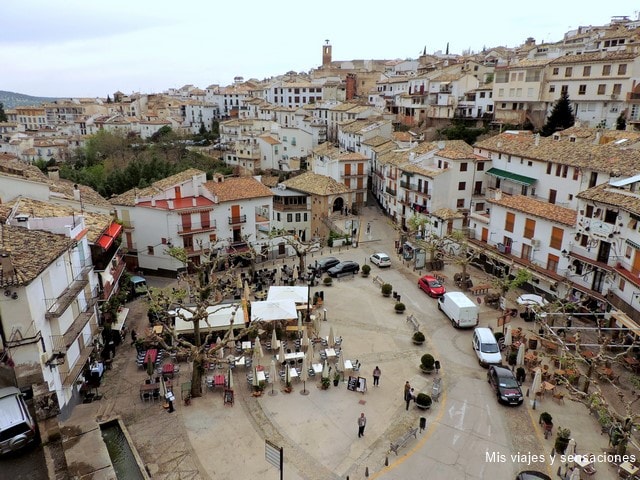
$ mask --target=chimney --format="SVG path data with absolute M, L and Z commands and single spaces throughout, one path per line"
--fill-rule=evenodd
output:
M 540 136 L 539 132 L 534 135 L 534 144 L 535 146 L 539 146 Z
M 499 201 L 502 199 L 502 193 L 501 189 L 495 189 L 494 192 L 494 200 Z
M 596 131 L 596 136 L 594 142 L 595 145 L 599 145 L 600 143 L 601 136 L 601 132 L 600 131 Z
M 151 200 L 151 206 L 154 207 L 156 206 L 156 200 L 157 199 L 153 198 Z
M 80 192 L 78 184 L 74 184 L 74 188 L 73 193 L 74 200 L 79 202 L 81 199 Z M 57 175 L 57 170 L 56 173 Z
M 58 181 L 60 179 L 59 174 L 59 169 L 56 167 L 50 167 L 48 170 L 48 178 L 54 181 Z

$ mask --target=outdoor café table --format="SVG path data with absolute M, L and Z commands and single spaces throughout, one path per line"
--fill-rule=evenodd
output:
M 290 376 L 293 380 L 293 378 L 298 378 L 298 373 L 296 369 L 295 368 L 291 368 L 290 371 Z
M 162 365 L 162 375 L 164 376 L 173 377 L 174 373 L 174 364 L 170 363 L 169 363 Z
M 623 471 L 630 476 L 632 476 L 636 474 L 639 470 L 639 468 L 635 466 L 630 462 L 626 461 L 622 463 L 619 466 L 618 472 Z
M 225 384 L 225 376 L 223 375 L 215 375 L 214 379 L 213 377 L 214 386 L 224 386 Z
M 246 351 L 247 350 L 251 350 L 252 348 L 251 342 L 249 341 L 243 341 L 242 344 L 242 349 Z
M 328 358 L 330 357 L 334 357 L 336 356 L 336 352 L 335 349 L 331 348 L 327 348 L 329 349 L 325 349 L 325 353 Z
M 548 392 L 552 392 L 554 391 L 556 386 L 552 383 L 544 381 L 541 386 L 542 386 L 543 392 L 545 394 Z
M 588 455 L 575 455 L 573 459 L 576 465 L 581 469 L 583 469 L 588 466 L 592 465 L 592 463 L 590 460 L 590 456 Z
M 323 365 L 319 363 L 313 363 L 312 366 L 314 373 L 319 374 L 323 371 Z
M 148 349 L 146 353 L 143 365 L 146 367 L 147 363 L 149 362 L 153 364 L 155 364 L 157 357 L 157 353 L 158 353 L 157 349 Z
M 626 366 L 630 367 L 633 371 L 637 372 L 639 368 L 640 364 L 640 362 L 633 357 L 630 357 L 626 356 L 624 357 L 623 358 L 623 362 L 624 360 Z
M 284 355 L 284 357 L 285 361 L 301 359 L 305 356 L 304 352 L 295 352 L 291 353 L 288 353 Z
M 245 357 L 243 356 L 239 357 L 235 357 L 235 365 L 238 366 L 244 366 L 245 364 Z
M 146 393 L 152 393 L 152 392 L 160 389 L 161 384 L 156 382 L 157 383 L 141 384 L 139 390 L 140 398 L 143 399 L 143 394 Z M 165 387 L 168 391 L 172 391 L 172 381 L 165 381 Z
M 258 382 L 266 382 L 266 376 L 264 371 L 256 371 L 256 375 Z
M 348 370 L 353 369 L 353 365 L 351 361 L 352 360 L 346 359 L 345 358 L 344 365 L 345 370 Z

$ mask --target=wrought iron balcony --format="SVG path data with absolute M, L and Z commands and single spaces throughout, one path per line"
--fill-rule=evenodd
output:
M 234 225 L 239 224 L 246 223 L 246 215 L 239 215 L 241 216 L 229 217 L 228 216 L 229 221 L 229 225 Z

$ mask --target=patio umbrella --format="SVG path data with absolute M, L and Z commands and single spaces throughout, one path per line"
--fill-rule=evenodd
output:
M 331 347 L 333 347 L 335 342 L 333 327 L 330 327 L 328 342 L 328 346 Z
M 284 347 L 282 341 L 280 344 L 278 359 L 280 363 L 284 363 L 285 359 Z
M 525 345 L 523 341 L 519 346 L 517 355 L 516 364 L 518 366 L 522 366 L 524 365 Z
M 304 328 L 302 340 L 302 346 L 304 347 L 308 347 L 310 342 L 309 339 L 308 335 L 307 328 Z
M 322 378 L 329 378 L 329 367 L 327 362 L 325 360 L 322 374 Z
M 271 347 L 272 350 L 275 350 L 277 347 L 278 340 L 277 339 L 276 329 L 274 328 L 272 332 Z
M 315 355 L 315 348 L 313 342 L 309 342 L 307 353 L 310 354 L 309 358 L 309 362 L 312 363 L 314 359 Z
M 542 376 L 541 369 L 539 368 L 535 368 L 535 373 L 530 392 L 534 399 L 535 400 L 536 393 L 540 390 L 541 385 L 542 381 Z
M 164 380 L 164 376 L 161 376 L 160 387 L 160 397 L 161 399 L 165 399 L 167 392 L 166 385 Z
M 255 366 L 253 369 L 253 378 L 252 383 L 253 387 L 259 387 L 259 383 L 257 373 L 257 369 Z
M 224 347 L 222 346 L 220 346 L 218 352 L 218 354 L 220 359 L 224 359 Z
M 227 388 L 232 389 L 233 389 L 233 377 L 232 370 L 230 369 L 228 370 L 227 381 Z
M 259 364 L 257 365 L 261 364 L 261 361 L 264 356 L 263 350 L 261 344 L 259 336 L 256 336 L 254 348 L 254 363 Z
M 229 330 L 228 342 L 235 342 L 234 332 L 233 331 L 233 327 L 231 326 Z
M 581 477 L 580 470 L 579 468 L 575 467 L 572 472 L 569 478 L 569 480 L 580 480 Z
M 289 364 L 286 364 L 285 375 L 285 385 L 288 386 L 291 384 L 291 372 L 290 370 L 291 368 Z
M 570 438 L 565 454 L 567 457 L 573 459 L 573 458 L 575 454 L 576 446 L 576 442 L 574 438 Z
M 275 382 L 277 373 L 276 371 L 276 367 L 275 360 L 272 359 L 270 367 L 269 376 L 269 381 L 272 385 L 272 389 L 270 395 L 273 395 L 272 396 L 277 394 L 277 392 L 274 392 L 274 387 L 273 387 Z
M 297 327 L 298 339 L 301 335 L 302 328 L 302 312 L 298 312 L 298 318 Z
M 311 345 L 310 347 L 307 351 L 304 358 L 305 358 L 306 361 L 308 366 L 311 366 L 313 362 L 314 357 L 313 352 L 313 348 Z
M 150 379 L 153 376 L 154 372 L 154 363 L 149 360 L 147 360 L 147 373 Z
M 506 328 L 506 331 L 504 339 L 504 343 L 505 347 L 511 346 L 513 342 L 512 341 L 512 331 L 511 326 L 509 323 Z
M 304 358 L 303 356 L 302 369 L 300 377 L 300 378 L 303 382 L 303 391 L 301 391 L 301 394 L 306 395 L 309 393 L 306 389 L 306 382 L 308 379 L 308 364 L 306 356 Z

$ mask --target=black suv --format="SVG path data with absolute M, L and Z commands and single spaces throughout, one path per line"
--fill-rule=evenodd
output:
M 358 263 L 351 261 L 347 260 L 339 263 L 333 267 L 326 271 L 330 277 L 335 277 L 351 273 L 358 273 L 360 268 Z
M 495 365 L 490 367 L 487 376 L 488 382 L 490 383 L 496 394 L 498 401 L 504 403 L 512 405 L 521 405 L 523 402 L 523 395 L 520 386 L 513 373 L 507 368 L 500 367 Z
M 338 259 L 334 257 L 326 257 L 317 261 L 312 265 L 309 266 L 309 269 L 316 272 L 316 274 L 320 274 L 326 271 L 340 263 Z

